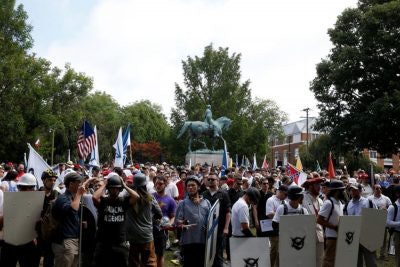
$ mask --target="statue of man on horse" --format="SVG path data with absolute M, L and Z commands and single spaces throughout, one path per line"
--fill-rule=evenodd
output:
M 212 139 L 212 150 L 216 150 L 214 148 L 217 138 L 222 138 L 222 131 L 228 129 L 232 122 L 229 118 L 223 116 L 215 120 L 212 117 L 211 105 L 207 105 L 205 113 L 205 117 L 204 121 L 186 121 L 182 127 L 177 137 L 178 139 L 188 130 L 190 135 L 189 142 L 188 151 L 190 152 L 192 151 L 191 147 L 194 140 L 202 144 L 204 149 L 208 149 L 206 144 L 204 141 L 198 140 L 202 137 L 207 136 Z

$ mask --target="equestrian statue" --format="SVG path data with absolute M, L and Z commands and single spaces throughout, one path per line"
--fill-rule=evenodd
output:
M 212 148 L 213 152 L 214 150 L 215 143 L 218 137 L 219 138 L 223 139 L 222 135 L 222 131 L 228 129 L 232 122 L 232 120 L 224 116 L 214 120 L 212 117 L 211 105 L 207 105 L 205 113 L 205 117 L 204 121 L 186 121 L 182 127 L 177 137 L 178 139 L 188 130 L 190 135 L 188 148 L 189 152 L 192 152 L 191 147 L 193 141 L 199 142 L 203 145 L 204 149 L 208 149 L 206 143 L 198 139 L 202 137 L 207 136 L 212 139 Z

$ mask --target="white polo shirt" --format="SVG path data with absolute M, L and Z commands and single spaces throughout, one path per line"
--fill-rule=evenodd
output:
M 235 203 L 232 208 L 232 216 L 231 220 L 232 228 L 232 235 L 235 236 L 245 236 L 242 232 L 241 223 L 245 223 L 249 224 L 249 208 L 243 197 L 240 197 Z

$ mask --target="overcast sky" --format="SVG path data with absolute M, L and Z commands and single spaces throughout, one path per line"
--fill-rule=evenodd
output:
M 229 47 L 230 52 L 242 53 L 241 69 L 243 82 L 249 78 L 253 97 L 275 100 L 281 110 L 289 114 L 289 121 L 295 121 L 306 115 L 302 110 L 307 107 L 311 108 L 310 116 L 318 115 L 315 98 L 309 89 L 309 83 L 315 76 L 315 65 L 330 52 L 331 46 L 327 32 L 328 28 L 333 27 L 338 15 L 346 8 L 356 6 L 356 0 L 235 0 L 228 1 L 218 0 L 140 0 L 18 0 L 24 5 L 29 17 L 29 23 L 34 27 L 32 33 L 35 43 L 32 51 L 61 67 L 68 63 L 77 71 L 85 73 L 94 78 L 94 90 L 108 92 L 121 106 L 143 99 L 147 99 L 162 106 L 164 113 L 169 117 L 170 111 L 174 104 L 174 82 L 181 84 L 183 79 L 181 62 L 188 56 L 201 56 L 205 46 L 213 43 L 214 47 Z

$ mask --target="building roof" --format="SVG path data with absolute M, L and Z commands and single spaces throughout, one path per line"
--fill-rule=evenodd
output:
M 292 135 L 302 133 L 307 133 L 307 120 L 305 119 L 302 120 L 290 123 L 287 124 L 283 126 L 285 135 Z M 309 133 L 313 133 L 318 134 L 319 132 L 314 130 L 313 127 L 314 126 L 316 122 L 316 118 L 314 117 L 309 117 L 308 119 L 308 123 Z

